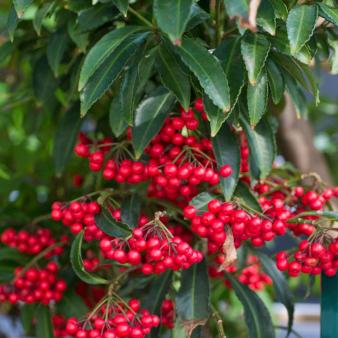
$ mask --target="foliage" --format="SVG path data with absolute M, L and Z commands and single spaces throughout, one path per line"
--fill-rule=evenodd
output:
M 319 103 L 318 82 L 310 67 L 324 63 L 337 75 L 338 8 L 333 1 L 255 0 L 178 1 L 170 0 L 67 0 L 61 1 L 16 0 L 1 5 L 0 61 L 1 65 L 0 110 L 1 143 L 0 190 L 3 200 L 1 208 L 0 300 L 19 305 L 26 334 L 47 337 L 73 335 L 93 324 L 100 334 L 111 326 L 118 336 L 142 337 L 148 333 L 152 337 L 202 337 L 202 325 L 214 336 L 240 336 L 221 324 L 233 319 L 224 311 L 223 302 L 242 304 L 249 337 L 274 337 L 274 326 L 264 301 L 254 293 L 273 283 L 275 296 L 288 308 L 290 333 L 294 305 L 285 277 L 278 269 L 295 276 L 302 273 L 335 275 L 338 245 L 329 230 L 338 215 L 330 209 L 330 199 L 338 196 L 337 188 L 329 188 L 315 176 L 303 183 L 300 173 L 290 166 L 272 168 L 278 150 L 275 139 L 277 118 L 284 105 L 284 94 L 289 94 L 300 116 L 307 116 L 305 93 L 311 93 L 315 106 Z M 279 252 L 275 261 L 256 249 L 288 232 L 298 237 L 297 247 L 291 253 Z M 73 158 L 73 149 L 83 160 Z M 84 168 L 85 158 L 89 163 L 89 170 Z M 48 285 L 40 283 L 48 275 Z M 27 299 L 27 284 L 32 297 Z M 318 114 L 309 114 L 314 121 Z M 325 109 L 325 103 L 315 109 Z

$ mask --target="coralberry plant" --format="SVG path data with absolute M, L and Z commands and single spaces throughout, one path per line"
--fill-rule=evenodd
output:
M 300 119 L 306 117 L 306 90 L 317 104 L 319 100 L 318 79 L 314 70 L 323 62 L 338 74 L 338 8 L 333 1 L 257 0 L 153 0 L 101 0 L 97 1 L 77 0 L 51 1 L 21 0 L 2 5 L 8 16 L 6 30 L 0 37 L 0 55 L 6 67 L 4 84 L 7 95 L 1 104 L 15 126 L 4 133 L 15 147 L 24 143 L 25 160 L 16 161 L 17 147 L 7 155 L 8 170 L 0 168 L 0 177 L 13 174 L 13 180 L 2 188 L 7 192 L 1 211 L 0 248 L 0 302 L 18 311 L 27 336 L 64 338 L 223 337 L 275 337 L 275 325 L 260 293 L 265 291 L 287 307 L 289 318 L 286 333 L 292 332 L 294 306 L 287 279 L 301 276 L 336 275 L 338 266 L 337 214 L 334 210 L 338 188 L 327 185 L 316 173 L 301 173 L 290 164 L 275 161 L 278 152 L 275 136 L 287 96 L 291 98 Z M 230 315 L 236 296 L 243 307 L 244 320 L 233 323 Z

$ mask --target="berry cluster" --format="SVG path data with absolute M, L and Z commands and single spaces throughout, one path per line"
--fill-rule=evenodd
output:
M 52 323 L 53 327 L 54 337 L 59 338 L 63 338 L 68 336 L 68 334 L 66 330 L 66 325 L 67 321 L 65 317 L 62 315 L 56 314 L 52 316 Z
M 153 139 L 145 151 L 149 158 L 146 163 L 129 159 L 120 160 L 115 153 L 115 146 L 111 139 L 106 138 L 100 142 L 96 143 L 80 133 L 80 141 L 75 148 L 75 152 L 79 157 L 89 158 L 89 167 L 91 171 L 101 171 L 105 180 L 114 180 L 119 183 L 125 182 L 134 184 L 149 180 L 148 194 L 152 197 L 171 200 L 178 204 L 184 205 L 198 193 L 197 186 L 202 183 L 206 183 L 212 186 L 218 185 L 221 176 L 226 178 L 232 174 L 232 170 L 229 165 L 225 165 L 218 171 L 214 157 L 211 140 L 190 134 L 198 128 L 199 122 L 193 110 L 186 111 L 182 110 L 180 116 L 176 116 L 167 118 L 161 130 Z M 202 108 L 197 104 L 198 110 Z
M 338 238 L 334 239 L 328 235 L 324 235 L 311 242 L 308 240 L 303 240 L 299 243 L 297 251 L 289 255 L 285 251 L 279 252 L 276 256 L 276 263 L 279 270 L 283 271 L 287 271 L 290 276 L 296 277 L 301 273 L 316 275 L 323 273 L 328 276 L 333 276 L 336 274 L 338 266 Z
M 77 234 L 85 228 L 84 239 L 90 241 L 95 239 L 98 240 L 103 236 L 103 232 L 98 228 L 95 222 L 94 216 L 100 213 L 101 209 L 97 202 L 91 202 L 75 201 L 68 204 L 63 204 L 60 202 L 54 202 L 52 206 L 51 217 L 56 221 L 61 221 L 63 225 L 68 226 L 73 234 Z
M 160 319 L 158 316 L 150 314 L 146 309 L 141 309 L 139 300 L 135 299 L 131 299 L 127 304 L 121 302 L 117 302 L 106 306 L 102 306 L 99 312 L 92 316 L 88 317 L 84 324 L 80 323 L 77 318 L 71 318 L 67 320 L 66 330 L 67 334 L 73 337 L 80 338 L 116 338 L 120 337 L 131 338 L 142 338 L 149 334 L 152 328 L 156 327 L 160 324 Z
M 130 263 L 133 266 L 141 266 L 142 273 L 147 274 L 157 274 L 162 273 L 168 269 L 174 270 L 187 269 L 193 264 L 200 262 L 203 257 L 199 251 L 195 250 L 186 242 L 177 236 L 173 236 L 161 221 L 158 220 L 134 229 L 131 237 L 127 241 L 122 239 L 114 238 L 116 239 L 105 238 L 100 241 L 100 248 L 104 257 L 110 259 L 114 260 L 122 264 Z
M 253 291 L 259 291 L 263 289 L 268 285 L 272 285 L 272 280 L 267 274 L 263 272 L 258 257 L 252 255 L 248 255 L 246 262 L 246 266 L 242 269 L 237 277 L 240 282 L 249 286 Z M 219 278 L 224 279 L 224 274 L 215 266 L 209 266 L 209 275 L 213 278 Z M 235 273 L 239 270 L 235 263 L 231 265 L 226 267 L 225 270 L 231 273 Z M 225 256 L 221 254 L 216 256 L 215 261 L 219 267 L 225 260 Z M 223 282 L 226 286 L 231 288 L 231 283 L 228 279 Z
M 12 228 L 7 228 L 1 235 L 0 241 L 4 244 L 12 248 L 16 248 L 19 252 L 31 255 L 36 255 L 42 251 L 46 248 L 51 246 L 55 244 L 56 240 L 52 236 L 51 230 L 41 228 L 36 231 L 30 233 L 24 230 L 16 231 Z M 48 252 L 47 257 L 54 255 L 60 255 L 63 250 L 62 246 L 58 246 L 53 250 Z M 67 237 L 63 235 L 62 241 L 67 241 Z
M 20 268 L 15 269 L 15 278 L 13 284 L 3 285 L 0 286 L 0 302 L 8 301 L 13 304 L 18 302 L 22 302 L 30 304 L 35 303 L 49 304 L 52 301 L 60 301 L 66 288 L 66 284 L 64 280 L 57 278 L 58 266 L 55 262 L 49 262 L 46 267 L 47 268 L 41 269 L 30 268 L 26 271 L 24 271 Z
M 164 326 L 168 327 L 169 329 L 173 329 L 174 325 L 175 312 L 174 305 L 173 301 L 169 299 L 165 299 L 162 303 L 161 308 L 161 324 Z

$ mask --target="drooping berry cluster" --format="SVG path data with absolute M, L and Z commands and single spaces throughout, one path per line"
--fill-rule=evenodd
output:
M 64 204 L 60 202 L 54 202 L 52 206 L 51 217 L 56 221 L 61 221 L 63 225 L 67 226 L 73 234 L 77 234 L 84 229 L 84 238 L 86 241 L 97 240 L 103 236 L 103 232 L 98 228 L 95 222 L 94 216 L 99 213 L 100 213 L 101 209 L 97 202 L 84 202 L 76 201 L 68 204 Z
M 186 242 L 177 236 L 173 236 L 165 226 L 158 220 L 155 223 L 151 222 L 134 229 L 132 235 L 128 240 L 105 238 L 100 241 L 100 248 L 104 257 L 110 259 L 114 260 L 122 264 L 130 263 L 133 266 L 140 266 L 143 274 L 157 274 L 162 273 L 168 269 L 174 270 L 187 269 L 193 264 L 200 262 L 203 257 L 199 251 L 195 250 Z
M 175 312 L 174 305 L 173 301 L 169 299 L 165 299 L 162 303 L 161 308 L 161 324 L 164 326 L 168 327 L 169 329 L 173 329 L 174 327 Z
M 276 263 L 278 268 L 282 271 L 287 271 L 290 276 L 297 277 L 301 273 L 316 275 L 323 273 L 328 276 L 333 276 L 337 273 L 338 265 L 338 238 L 333 239 L 330 235 L 323 235 L 312 241 L 307 240 L 303 240 L 299 243 L 297 252 L 288 255 L 285 251 L 279 252 L 276 256 Z
M 66 331 L 70 336 L 78 338 L 116 338 L 120 337 L 131 338 L 142 338 L 149 334 L 152 328 L 156 327 L 160 324 L 160 319 L 158 316 L 150 314 L 146 309 L 141 309 L 139 300 L 135 299 L 131 299 L 127 304 L 120 302 L 116 302 L 112 304 L 102 307 L 99 312 L 94 315 L 89 317 L 82 323 L 75 318 L 68 319 L 66 327 Z
M 30 268 L 26 271 L 22 271 L 22 267 L 15 270 L 14 283 L 0 286 L 0 302 L 8 301 L 13 304 L 18 302 L 22 302 L 30 304 L 35 303 L 49 304 L 52 301 L 60 301 L 66 288 L 65 280 L 57 278 L 58 266 L 55 262 L 49 262 L 45 269 L 40 269 Z
M 35 231 L 31 232 L 24 230 L 17 231 L 12 228 L 7 228 L 1 235 L 0 241 L 4 244 L 12 248 L 16 248 L 19 252 L 31 255 L 35 255 L 39 253 L 48 247 L 54 245 L 57 241 L 52 236 L 50 229 L 41 228 Z M 58 246 L 53 250 L 48 252 L 47 257 L 54 255 L 60 255 L 63 250 L 63 246 Z M 63 235 L 62 241 L 67 241 L 67 237 Z

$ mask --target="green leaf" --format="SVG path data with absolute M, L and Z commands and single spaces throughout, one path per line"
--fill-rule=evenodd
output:
M 231 0 L 224 0 L 225 7 L 228 15 L 231 17 L 239 16 L 243 17 L 247 17 L 248 15 L 249 7 L 248 0 L 239 0 L 235 1 Z
M 121 204 L 121 220 L 131 228 L 134 228 L 138 226 L 138 223 L 140 215 L 141 209 L 142 201 L 140 197 L 137 193 L 133 193 L 125 198 L 124 198 Z
M 89 43 L 89 33 L 85 33 L 81 32 L 78 28 L 75 20 L 68 20 L 67 28 L 68 34 L 70 38 L 76 45 L 80 50 L 83 54 L 85 52 L 87 47 Z
M 275 334 L 274 329 L 270 315 L 268 310 L 262 301 L 255 292 L 251 290 L 245 285 L 241 283 L 233 276 L 229 273 L 225 272 L 225 277 L 230 281 L 233 288 L 235 292 L 237 297 L 243 306 L 244 310 L 244 316 L 245 320 L 248 330 L 248 338 L 274 338 Z
M 61 174 L 69 161 L 72 155 L 78 133 L 80 128 L 81 122 L 79 111 L 79 106 L 75 105 L 74 107 L 65 112 L 60 122 L 54 138 L 54 146 L 53 153 L 55 169 L 57 174 Z
M 256 20 L 258 25 L 271 35 L 275 35 L 276 29 L 276 23 L 275 12 L 274 8 L 269 1 L 270 0 L 263 0 L 259 6 Z
M 83 299 L 77 294 L 75 290 L 70 289 L 63 294 L 61 301 L 56 304 L 57 309 L 57 313 L 61 313 L 62 314 L 67 318 L 73 317 L 80 318 L 84 318 L 86 314 L 87 314 L 89 310 Z
M 9 57 L 12 53 L 14 50 L 14 45 L 9 41 L 8 41 L 4 43 L 0 46 L 0 65 L 3 65 L 7 60 L 8 62 Z
M 285 21 L 287 19 L 288 13 L 288 9 L 286 5 L 283 1 L 277 0 L 269 0 L 273 7 L 275 12 L 275 15 L 276 17 Z
M 223 70 L 218 60 L 212 55 L 198 42 L 188 38 L 183 38 L 183 42 L 181 46 L 176 48 L 177 53 L 179 54 L 183 61 L 196 76 L 205 92 L 210 98 L 214 104 L 226 112 L 230 110 L 230 99 L 228 82 Z
M 284 79 L 277 65 L 270 58 L 267 63 L 267 71 L 269 86 L 274 104 L 278 104 L 282 98 L 284 93 L 285 88 Z
M 293 7 L 289 13 L 287 20 L 287 28 L 288 38 L 290 42 L 291 49 L 291 53 L 295 54 L 301 50 L 301 49 L 309 40 L 313 34 L 315 27 L 316 22 L 318 15 L 318 8 L 314 5 L 302 5 Z
M 127 0 L 113 0 L 113 2 L 120 12 L 126 17 L 127 15 L 127 13 L 129 5 L 129 1 Z
M 214 53 L 217 58 L 221 60 L 222 66 L 228 80 L 230 91 L 230 96 L 231 108 L 235 107 L 245 83 L 245 68 L 243 60 L 241 56 L 241 40 L 239 36 L 234 38 L 230 38 L 223 40 L 221 44 L 217 48 Z
M 13 248 L 5 247 L 0 249 L 0 262 L 2 261 L 6 261 L 24 264 L 25 263 L 29 261 L 30 259 L 27 255 L 20 253 L 17 249 Z
M 114 5 L 108 4 L 95 4 L 97 5 L 81 10 L 78 14 L 78 29 L 82 32 L 86 32 L 94 29 L 99 27 L 110 21 L 112 22 L 114 17 L 117 13 Z
M 24 332 L 26 336 L 31 336 L 32 332 L 34 317 L 36 316 L 36 312 L 38 305 L 39 304 L 24 304 L 24 305 L 20 307 L 20 320 L 24 330 Z
M 243 183 L 244 182 L 239 181 L 236 188 L 234 195 L 239 198 L 244 205 L 257 212 L 262 213 L 262 209 L 260 204 L 257 199 L 257 198 L 250 189 L 247 184 Z
M 168 45 L 164 43 L 159 47 L 157 55 L 157 66 L 161 79 L 161 81 L 166 88 L 173 92 L 182 106 L 186 111 L 189 109 L 190 103 L 190 95 L 191 91 L 189 79 L 187 75 L 181 65 L 177 57 L 172 51 Z
M 127 224 L 124 223 L 116 220 L 117 219 L 113 218 L 110 211 L 102 207 L 102 211 L 94 217 L 97 226 L 105 233 L 113 237 L 123 238 L 127 238 L 131 233 L 131 231 Z
M 14 38 L 14 34 L 17 27 L 18 23 L 19 20 L 15 9 L 13 3 L 12 6 L 10 8 L 8 16 L 7 21 L 6 27 L 10 38 L 10 41 L 13 42 Z
M 103 36 L 90 50 L 86 56 L 81 71 L 78 89 L 81 91 L 90 78 L 104 61 L 115 51 L 117 47 L 131 35 L 141 30 L 143 28 L 139 26 L 126 26 L 112 31 Z
M 338 74 L 338 39 L 331 36 L 328 37 L 328 42 L 331 48 L 331 54 L 329 60 L 331 67 L 331 73 L 334 74 Z
M 182 34 L 184 33 L 187 23 L 188 22 L 194 1 L 192 0 L 179 0 L 175 1 L 169 0 L 154 0 L 154 15 L 159 26 L 161 30 L 167 34 L 172 42 L 179 45 L 181 41 Z
M 212 139 L 213 149 L 218 167 L 219 168 L 227 164 L 232 168 L 232 173 L 229 177 L 223 178 L 222 177 L 220 182 L 222 190 L 224 196 L 226 201 L 230 200 L 233 194 L 237 184 L 239 176 L 240 168 L 240 147 L 239 142 L 237 136 L 230 128 L 225 122 L 221 128 L 218 134 Z
M 88 284 L 94 285 L 101 284 L 108 284 L 108 281 L 105 279 L 89 272 L 85 270 L 83 263 L 81 252 L 82 243 L 83 239 L 84 233 L 82 230 L 76 237 L 73 242 L 71 247 L 70 258 L 71 263 L 74 271 L 77 276 L 83 281 Z
M 83 117 L 90 108 L 108 89 L 121 72 L 132 56 L 137 52 L 138 48 L 149 33 L 141 33 L 134 36 L 130 36 L 121 43 L 118 48 L 113 51 L 103 62 L 91 77 L 90 77 L 81 94 L 81 113 Z
M 301 218 L 312 216 L 323 217 L 332 221 L 338 221 L 338 212 L 334 211 L 326 211 L 321 210 L 319 211 L 307 211 L 299 213 L 299 214 L 292 218 L 287 221 L 290 223 L 297 223 L 301 222 Z
M 224 113 L 219 107 L 215 106 L 209 97 L 205 94 L 203 96 L 203 102 L 205 111 L 208 119 L 210 123 L 211 135 L 212 137 L 216 136 L 220 129 L 223 124 L 227 118 L 229 114 Z
M 206 192 L 202 192 L 193 198 L 188 204 L 194 206 L 199 214 L 208 211 L 208 204 L 209 202 L 217 197 L 216 195 Z
M 294 307 L 293 296 L 290 289 L 287 281 L 285 277 L 282 272 L 277 269 L 275 261 L 265 254 L 261 252 L 255 251 L 255 253 L 258 257 L 262 266 L 264 271 L 269 275 L 273 282 L 273 287 L 278 301 L 282 303 L 285 307 L 288 313 L 288 335 L 291 331 L 293 323 Z
M 210 288 L 206 263 L 204 259 L 201 263 L 194 264 L 189 268 L 181 272 L 181 285 L 176 297 L 176 310 L 178 318 L 180 319 L 185 327 L 187 333 L 191 333 L 196 326 L 203 325 L 207 320 L 209 316 Z M 188 338 L 191 335 L 187 334 Z
M 195 3 L 194 5 L 193 3 L 191 10 L 190 17 L 187 23 L 186 30 L 186 31 L 190 31 L 191 30 L 200 24 L 210 19 L 210 15 L 206 12 L 199 6 Z
M 292 75 L 288 74 L 289 73 L 284 73 L 283 75 L 287 92 L 288 92 L 295 107 L 296 113 L 298 117 L 305 116 L 307 116 L 308 111 L 306 98 L 294 79 L 293 79 Z
M 253 127 L 258 123 L 266 111 L 268 95 L 268 85 L 267 76 L 265 71 L 263 71 L 260 76 L 257 80 L 255 87 L 248 83 L 247 94 L 247 102 L 249 115 L 250 125 Z
M 109 113 L 109 120 L 111 129 L 115 137 L 120 137 L 128 127 L 128 123 L 127 123 L 124 115 L 124 111 L 122 110 L 121 105 L 119 98 L 120 97 L 115 97 L 111 102 Z
M 270 48 L 270 42 L 261 34 L 254 34 L 248 31 L 247 31 L 244 36 L 241 43 L 241 48 L 242 54 L 248 73 L 249 80 L 252 85 L 256 85 L 256 83 L 263 68 L 266 60 L 268 56 Z
M 138 107 L 136 111 L 134 125 L 132 133 L 132 140 L 136 157 L 138 158 L 142 155 L 143 151 L 155 135 L 159 132 L 169 112 L 175 101 L 175 96 L 163 88 L 159 88 L 154 94 L 143 101 Z
M 68 47 L 70 40 L 67 33 L 62 31 L 61 31 L 53 33 L 50 37 L 49 36 L 47 47 L 47 58 L 50 66 L 53 71 L 56 78 L 59 74 L 59 68 L 65 53 Z
M 53 8 L 55 3 L 54 1 L 50 1 L 52 2 L 47 2 L 42 5 L 37 11 L 34 17 L 33 22 L 33 26 L 38 35 L 40 35 L 41 31 L 42 24 L 44 19 L 46 18 Z
M 37 309 L 36 314 L 36 318 L 38 318 L 37 322 L 36 323 L 36 337 L 39 338 L 54 338 L 54 332 L 52 323 L 50 310 L 48 306 L 40 305 Z
M 58 86 L 58 84 L 54 77 L 54 76 L 49 66 L 47 59 L 43 56 L 38 60 L 34 66 L 33 71 L 33 87 L 34 93 L 36 97 L 39 101 L 44 103 L 45 106 L 49 108 L 51 106 L 51 102 L 55 99 L 55 92 Z
M 24 13 L 32 3 L 34 1 L 32 0 L 13 0 L 14 7 L 16 11 L 18 18 L 23 18 L 21 17 L 25 14 Z
M 262 119 L 256 126 L 254 130 L 251 128 L 244 118 L 241 118 L 241 123 L 244 128 L 248 142 L 249 148 L 249 156 L 250 172 L 252 177 L 257 180 L 265 178 L 271 171 L 272 165 L 276 155 L 276 151 L 275 138 L 271 127 L 266 119 Z
M 338 8 L 334 7 L 331 7 L 323 3 L 318 3 L 319 9 L 319 15 L 336 26 L 338 27 Z
M 292 55 L 291 52 L 290 43 L 288 39 L 286 28 L 285 27 L 285 30 L 283 26 L 279 26 L 278 30 L 276 32 L 276 36 L 271 39 L 272 40 L 273 48 L 274 46 L 277 50 L 277 51 L 288 55 Z M 298 60 L 306 64 L 311 64 L 315 51 L 310 48 L 306 43 L 301 49 L 301 50 L 297 52 L 292 56 L 294 57 Z

